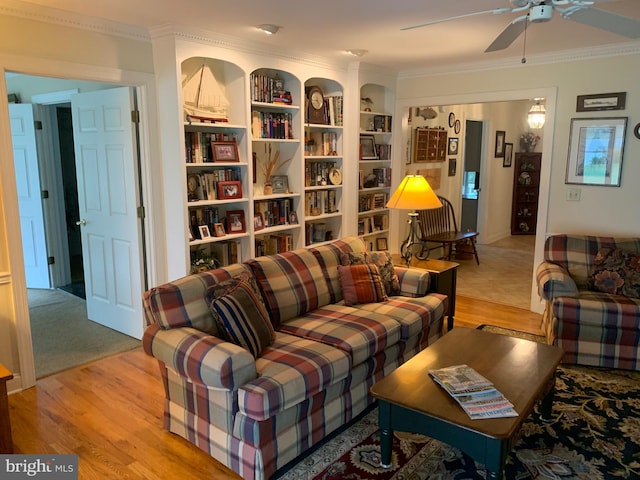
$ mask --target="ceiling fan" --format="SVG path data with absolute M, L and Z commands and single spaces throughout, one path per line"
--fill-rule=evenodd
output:
M 506 49 L 524 32 L 529 23 L 541 23 L 549 21 L 553 18 L 554 12 L 560 14 L 563 19 L 567 19 L 598 28 L 633 39 L 640 38 L 640 21 L 593 7 L 593 4 L 618 0 L 510 0 L 512 7 L 480 11 L 427 22 L 402 28 L 403 31 L 467 17 L 488 14 L 523 13 L 517 17 L 505 28 L 484 52 L 491 52 Z

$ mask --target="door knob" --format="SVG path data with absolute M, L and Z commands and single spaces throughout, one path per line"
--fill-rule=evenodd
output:
M 85 219 L 80 219 L 82 220 L 76 221 L 76 225 L 81 226 L 85 226 L 87 223 Z

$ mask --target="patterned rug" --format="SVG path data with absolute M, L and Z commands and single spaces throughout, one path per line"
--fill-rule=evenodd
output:
M 509 480 L 536 479 L 573 480 L 627 479 L 640 478 L 640 372 L 633 372 L 572 366 L 562 366 L 558 368 L 553 422 L 544 424 L 535 413 L 523 425 L 521 437 L 508 458 L 504 477 Z M 461 451 L 436 440 L 420 435 L 397 432 L 393 443 L 392 468 L 385 470 L 380 467 L 379 433 L 377 423 L 377 409 L 373 409 L 362 418 L 291 467 L 277 473 L 275 478 L 283 480 L 334 480 L 341 479 L 364 480 L 451 480 L 486 479 L 486 472 L 483 466 Z

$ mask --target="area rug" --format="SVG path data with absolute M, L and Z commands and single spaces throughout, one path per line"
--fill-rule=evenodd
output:
M 28 289 L 29 309 L 36 378 L 41 378 L 66 369 L 138 347 L 142 345 L 140 341 L 87 319 L 86 301 L 62 290 Z
M 554 419 L 549 423 L 543 423 L 535 412 L 523 425 L 521 437 L 508 457 L 504 478 L 510 480 L 538 479 L 569 480 L 640 479 L 640 372 L 634 372 L 563 365 L 558 369 L 555 400 L 553 409 Z M 276 478 L 283 480 L 335 480 L 339 479 L 366 480 L 449 480 L 486 479 L 486 469 L 462 451 L 439 441 L 420 435 L 396 432 L 393 444 L 392 467 L 386 470 L 380 467 L 380 441 L 377 419 L 378 411 L 374 409 L 354 424 L 290 468 L 276 474 Z
M 487 332 L 495 333 L 518 338 L 524 339 L 541 343 L 545 343 L 545 337 L 542 335 L 538 335 L 512 329 L 490 325 L 488 324 L 482 324 L 476 328 Z

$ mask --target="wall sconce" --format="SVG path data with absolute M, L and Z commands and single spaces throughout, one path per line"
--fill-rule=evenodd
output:
M 540 103 L 540 99 L 535 99 L 536 103 L 532 105 L 529 111 L 527 120 L 530 128 L 534 129 L 538 129 L 543 127 L 545 122 L 546 112 L 545 107 Z
M 281 27 L 271 24 L 262 24 L 255 27 L 258 29 L 262 31 L 266 34 L 268 35 L 272 35 L 277 33 Z

